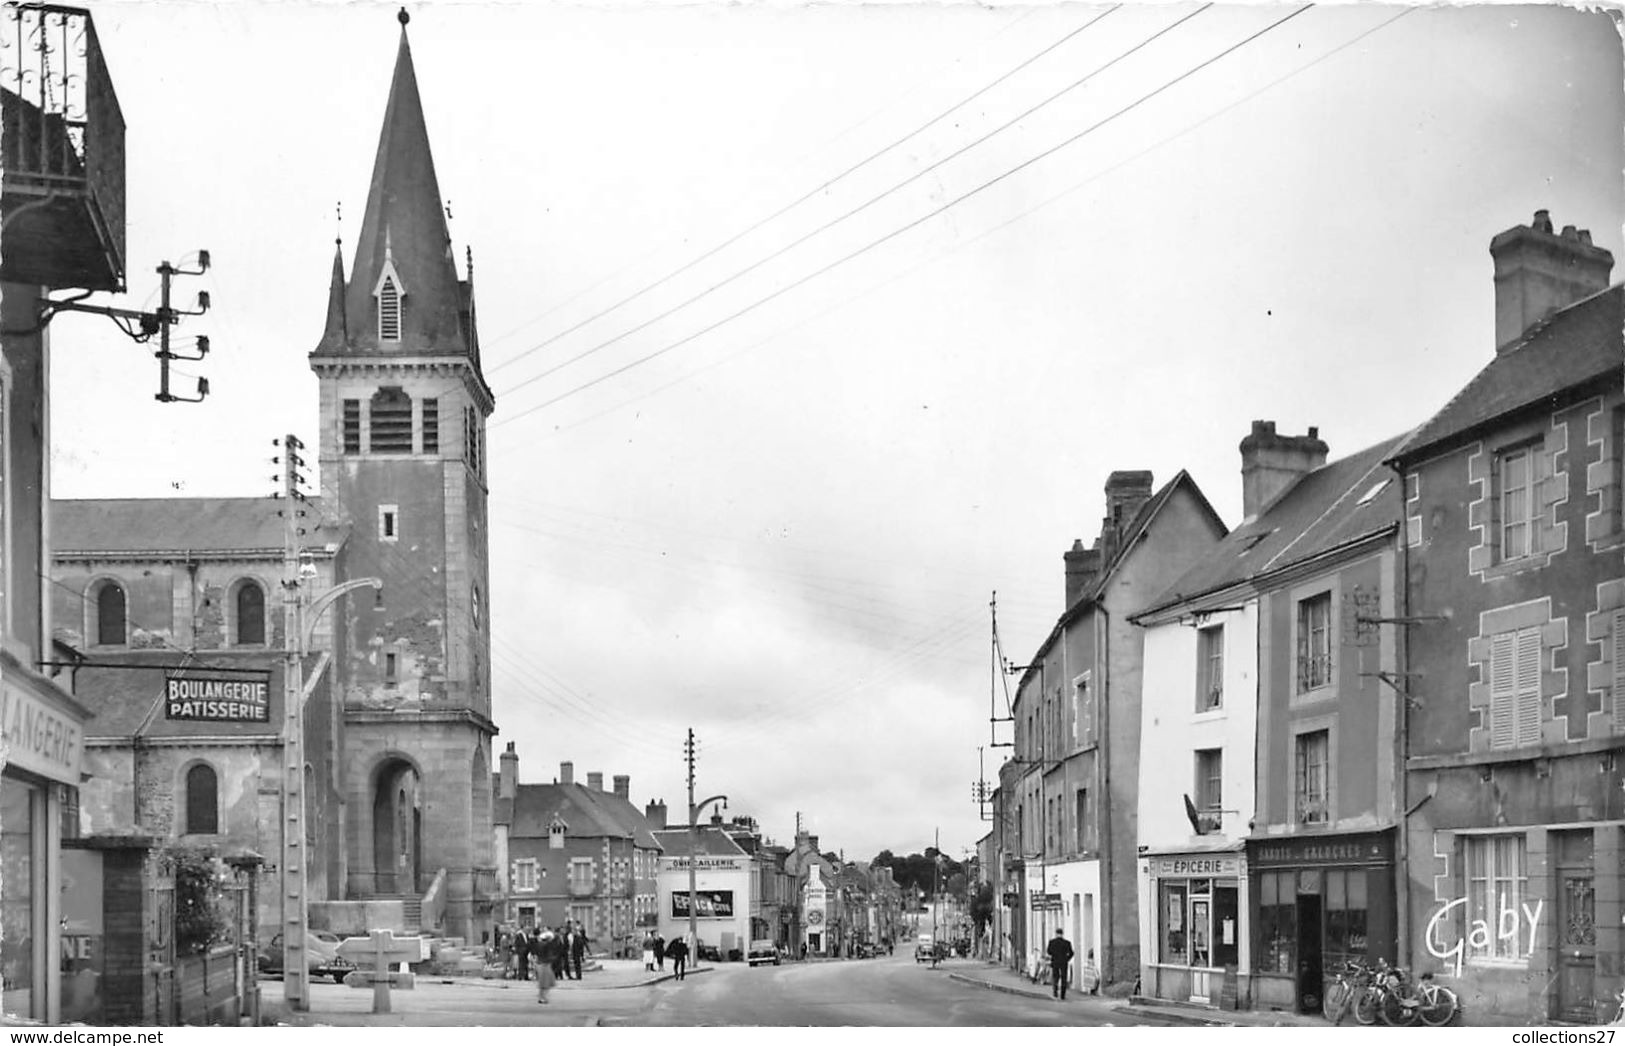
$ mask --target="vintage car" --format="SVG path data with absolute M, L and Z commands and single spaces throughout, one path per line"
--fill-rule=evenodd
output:
M 306 964 L 312 977 L 331 977 L 336 983 L 342 983 L 347 975 L 356 968 L 354 963 L 336 953 L 340 939 L 337 935 L 324 931 L 308 931 L 306 939 Z M 257 968 L 262 975 L 279 976 L 283 973 L 283 936 L 279 932 L 257 955 Z
M 916 941 L 914 957 L 917 963 L 929 961 L 933 961 L 936 957 L 936 950 L 933 935 L 928 933 L 924 933 L 919 935 Z
M 776 966 L 781 964 L 781 953 L 779 947 L 774 941 L 767 939 L 757 939 L 750 942 L 747 958 L 750 966 L 769 963 Z

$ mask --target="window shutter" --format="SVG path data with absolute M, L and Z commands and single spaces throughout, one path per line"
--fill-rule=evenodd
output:
M 1511 632 L 1493 636 L 1490 667 L 1490 709 L 1489 720 L 1490 744 L 1492 748 L 1511 747 L 1514 743 L 1513 724 L 1514 684 L 1514 636 Z
M 1625 610 L 1616 610 L 1613 614 L 1612 626 L 1613 700 L 1613 720 L 1615 733 L 1625 734 Z
M 1541 738 L 1541 672 L 1542 650 L 1539 628 L 1521 630 L 1516 637 L 1516 745 L 1537 745 Z

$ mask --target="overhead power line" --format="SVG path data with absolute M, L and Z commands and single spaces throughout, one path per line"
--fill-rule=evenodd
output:
M 931 118 L 911 131 L 842 171 L 753 224 L 642 288 L 493 367 L 493 373 L 555 343 L 565 337 L 643 296 L 726 249 L 915 137 L 1052 52 L 1121 7 L 1118 3 L 1026 59 L 1000 76 Z M 504 397 L 570 363 L 572 359 L 517 384 L 503 392 Z
M 660 313 L 507 388 L 502 395 L 509 396 L 530 385 L 652 326 L 780 257 L 869 208 L 1014 126 L 1027 117 L 1056 101 L 1211 7 L 1209 3 L 1184 16 L 1061 89 L 977 138 L 911 174 L 860 204 L 825 222 L 761 258 Z
M 725 356 L 633 397 L 536 437 L 542 440 L 550 439 L 608 416 L 636 403 L 644 401 L 833 314 L 851 304 L 876 293 L 952 255 L 1026 219 L 1080 190 L 1188 135 L 1353 46 L 1417 10 L 1413 7 L 1404 9 L 1328 51 L 1242 96 L 1236 100 L 1124 159 L 1068 186 L 1037 204 L 982 232 L 887 278 L 881 282 L 803 318 Z M 493 451 L 493 457 L 502 457 L 528 444 L 506 444 Z
M 493 427 L 512 423 L 669 353 L 729 323 L 896 238 L 1067 147 L 1291 20 L 1310 10 L 1314 5 L 1306 4 L 1182 73 L 1098 121 L 919 217 L 815 270 L 687 336 L 526 409 L 493 423 Z

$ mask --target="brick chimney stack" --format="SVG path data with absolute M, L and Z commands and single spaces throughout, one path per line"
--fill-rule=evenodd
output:
M 629 775 L 615 775 L 613 778 L 613 786 L 614 794 L 620 798 L 629 801 L 630 781 Z
M 1065 610 L 1074 606 L 1097 578 L 1100 570 L 1101 554 L 1098 549 L 1086 549 L 1080 540 L 1075 540 L 1071 549 L 1062 555 L 1065 565 Z
M 560 774 L 559 783 L 565 785 L 573 784 L 573 762 L 569 761 L 563 761 L 560 765 Z
M 587 787 L 594 791 L 603 791 L 603 776 L 602 772 L 589 772 L 587 776 Z
M 658 831 L 667 828 L 667 804 L 662 800 L 660 801 L 651 801 L 646 805 L 645 816 L 651 830 Z
M 1559 310 L 1607 287 L 1614 258 L 1608 250 L 1593 245 L 1589 231 L 1566 226 L 1556 235 L 1547 210 L 1537 210 L 1529 226 L 1516 226 L 1495 236 L 1489 245 L 1494 267 L 1496 352 L 1500 353 L 1517 345 L 1532 326 Z
M 518 759 L 515 748 L 515 742 L 510 741 L 501 755 L 499 765 L 499 798 L 510 800 L 516 798 Z
M 1152 472 L 1144 470 L 1113 471 L 1108 477 L 1105 487 L 1106 514 L 1096 546 L 1100 553 L 1102 563 L 1110 562 L 1120 549 L 1124 533 L 1140 509 L 1151 498 L 1153 477 Z
M 1275 421 L 1254 420 L 1248 436 L 1241 441 L 1244 523 L 1253 521 L 1266 506 L 1303 476 L 1326 463 L 1329 446 L 1318 437 L 1318 429 L 1311 426 L 1305 436 L 1277 435 Z

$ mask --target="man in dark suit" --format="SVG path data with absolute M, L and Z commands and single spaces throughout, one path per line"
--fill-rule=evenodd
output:
M 586 942 L 585 935 L 578 926 L 572 925 L 566 937 L 567 958 L 568 962 L 567 973 L 574 979 L 578 980 L 582 979 L 582 963 L 586 950 Z

